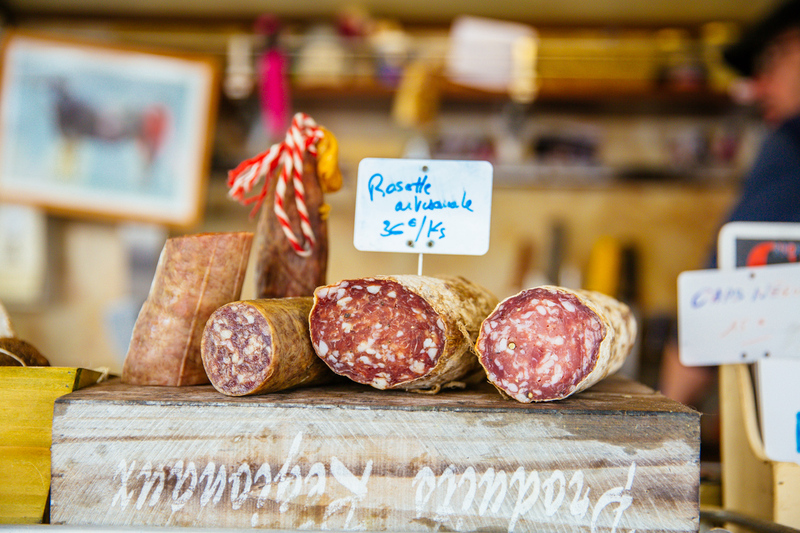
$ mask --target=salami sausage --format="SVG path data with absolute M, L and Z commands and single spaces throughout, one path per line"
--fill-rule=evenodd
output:
M 240 396 L 273 392 L 296 387 L 320 384 L 331 380 L 335 376 L 316 354 L 311 345 L 308 329 L 308 319 L 313 300 L 310 296 L 290 298 L 248 300 L 226 304 L 215 311 L 206 324 L 203 335 L 201 349 L 203 363 L 212 385 L 221 393 L 232 396 Z
M 436 392 L 443 386 L 463 379 L 480 368 L 472 348 L 482 321 L 495 306 L 497 299 L 485 289 L 462 278 L 437 278 L 424 276 L 402 275 L 345 280 L 338 283 L 317 288 L 309 321 L 311 340 L 317 355 L 336 373 L 379 389 L 424 389 Z
M 122 382 L 140 385 L 180 386 L 209 383 L 201 361 L 200 344 L 204 326 L 209 317 L 218 307 L 239 299 L 249 256 L 253 235 L 247 232 L 199 234 L 168 239 L 161 253 L 149 294 L 141 309 L 134 327 L 122 374 Z
M 596 292 L 579 290 L 575 291 L 553 286 L 543 286 L 525 290 L 502 301 L 482 324 L 476 347 L 480 362 L 490 382 L 504 394 L 524 403 L 562 399 L 587 388 L 619 369 L 632 349 L 636 334 L 636 321 L 626 305 L 608 296 Z
M 256 251 L 256 298 L 276 298 L 296 296 L 311 296 L 315 288 L 325 283 L 328 257 L 327 217 L 331 207 L 324 202 L 324 194 L 338 190 L 343 183 L 338 164 L 338 143 L 332 134 L 304 113 L 296 113 L 284 141 L 274 145 L 267 151 L 241 163 L 228 174 L 229 195 L 243 204 L 256 203 L 253 213 L 261 209 L 257 232 Z M 261 178 L 265 179 L 261 192 L 247 198 Z
M 0 338 L 0 366 L 51 366 L 46 357 L 39 352 L 33 345 L 23 340 L 12 337 Z
M 258 222 L 256 245 L 256 298 L 275 298 L 297 296 L 311 296 L 316 287 L 325 284 L 329 249 L 326 217 L 322 213 L 324 201 L 323 194 L 316 172 L 315 160 L 310 156 L 305 156 L 302 175 L 309 221 L 316 238 L 314 245 L 307 256 L 302 256 L 296 253 L 285 236 L 283 228 L 272 207 L 275 196 L 278 179 L 271 180 L 267 197 Z M 300 222 L 294 188 L 286 188 L 283 204 L 287 218 L 295 233 L 299 234 Z

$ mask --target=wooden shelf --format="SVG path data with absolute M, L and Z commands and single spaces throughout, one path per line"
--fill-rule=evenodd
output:
M 665 107 L 675 111 L 685 110 L 705 113 L 722 111 L 737 106 L 727 94 L 703 88 L 692 89 L 662 88 L 654 84 L 634 83 L 612 80 L 573 79 L 567 80 L 545 79 L 540 82 L 539 92 L 533 103 L 542 105 L 625 106 L 629 107 L 644 106 L 651 108 Z M 293 98 L 303 101 L 337 102 L 351 100 L 361 103 L 389 101 L 395 94 L 397 88 L 368 78 L 360 78 L 326 85 L 293 84 Z M 511 101 L 507 93 L 482 90 L 457 84 L 442 78 L 440 85 L 442 102 L 446 104 L 496 104 Z

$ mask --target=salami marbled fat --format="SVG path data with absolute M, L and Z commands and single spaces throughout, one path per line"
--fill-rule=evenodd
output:
M 291 388 L 321 384 L 329 381 L 335 376 L 313 350 L 308 331 L 308 319 L 313 300 L 310 296 L 290 298 L 263 299 L 232 302 L 221 307 L 212 314 L 205 326 L 201 348 L 203 363 L 212 385 L 221 393 L 232 396 L 240 396 L 281 391 Z
M 378 389 L 437 390 L 442 387 L 462 379 L 480 369 L 472 348 L 482 321 L 497 303 L 497 298 L 483 288 L 462 278 L 442 278 L 408 275 L 400 275 L 344 280 L 338 283 L 317 288 L 314 295 L 314 305 L 309 320 L 311 340 L 317 355 L 336 373 Z
M 239 299 L 247 266 L 253 235 L 247 232 L 197 234 L 168 239 L 162 249 L 148 296 L 137 318 L 123 368 L 122 382 L 140 385 L 180 386 L 209 383 L 202 364 L 200 348 L 202 334 L 206 321 L 218 307 Z
M 490 382 L 504 394 L 524 403 L 562 399 L 591 386 L 619 369 L 631 351 L 636 335 L 636 323 L 628 306 L 606 295 L 591 291 L 573 290 L 552 286 L 543 286 L 525 290 L 502 301 L 483 322 L 476 345 L 478 356 Z

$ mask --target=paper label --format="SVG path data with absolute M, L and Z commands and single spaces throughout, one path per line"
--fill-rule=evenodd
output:
M 710 270 L 682 272 L 678 279 L 679 354 L 681 362 L 688 366 L 696 366 L 754 362 L 766 358 L 783 358 L 800 359 L 800 315 L 797 311 L 800 305 L 800 264 L 783 264 L 765 267 L 724 270 Z
M 799 411 L 796 415 L 796 419 L 797 423 L 796 428 L 796 451 L 799 455 L 800 453 L 800 413 Z
M 487 161 L 457 161 L 367 158 L 359 163 L 355 213 L 354 244 L 358 250 L 373 251 L 436 254 L 481 255 L 488 251 L 489 243 L 493 168 Z
M 757 362 L 754 375 L 758 400 L 758 411 L 765 456 L 774 461 L 800 463 L 800 453 L 798 435 L 798 411 L 800 411 L 800 389 L 797 385 L 800 374 L 800 359 L 777 359 L 771 358 Z

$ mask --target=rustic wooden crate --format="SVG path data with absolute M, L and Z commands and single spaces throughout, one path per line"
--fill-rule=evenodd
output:
M 446 530 L 469 531 L 697 531 L 699 523 L 699 414 L 636 383 L 614 377 L 585 392 L 561 402 L 527 405 L 504 400 L 490 387 L 467 391 L 452 391 L 433 396 L 341 385 L 244 398 L 225 397 L 208 386 L 181 388 L 135 387 L 115 382 L 66 395 L 56 402 L 53 426 L 51 520 L 53 524 L 121 526 L 173 526 L 324 530 L 413 531 Z
M 39 523 L 43 521 L 50 485 L 50 452 L 52 419 L 54 402 L 58 397 L 97 382 L 103 375 L 98 372 L 79 368 L 57 367 L 0 367 L 0 523 L 10 524 Z

